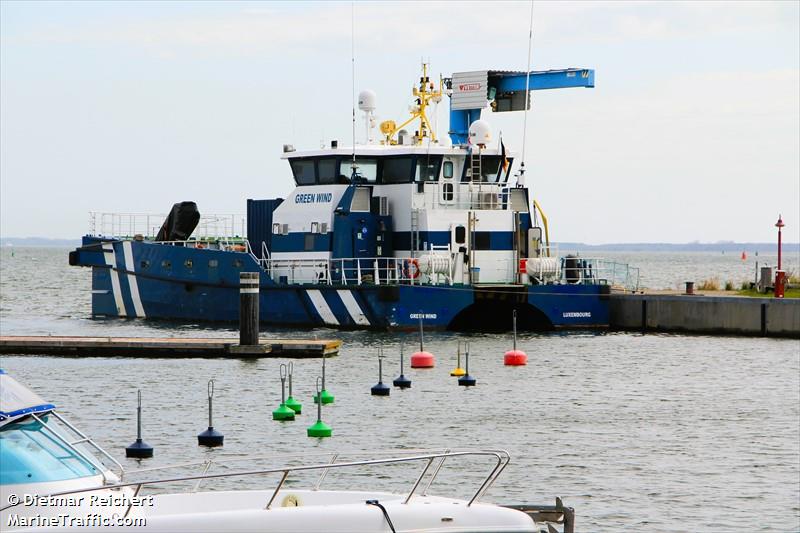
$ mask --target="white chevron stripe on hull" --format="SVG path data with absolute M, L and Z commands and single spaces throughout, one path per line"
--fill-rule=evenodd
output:
M 357 324 L 369 327 L 370 323 L 363 311 L 350 290 L 337 290 L 338 293 L 348 312 L 351 317 Z
M 116 259 L 113 245 L 104 243 L 103 248 L 105 263 L 110 266 L 109 271 L 111 279 L 112 291 L 118 316 L 123 317 L 127 316 L 122 296 L 118 272 L 115 270 L 116 266 Z
M 132 245 L 130 241 L 123 241 L 123 257 L 125 264 L 125 269 L 132 273 L 127 274 L 136 317 L 146 318 L 141 300 L 136 277 L 133 273 L 135 270 L 135 265 L 132 252 Z
M 330 325 L 339 325 L 339 322 L 328 304 L 319 290 L 306 290 L 307 293 L 311 301 L 325 324 Z

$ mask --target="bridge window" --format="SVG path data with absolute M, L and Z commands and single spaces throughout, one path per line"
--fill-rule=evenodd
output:
M 297 185 L 313 185 L 316 179 L 315 172 L 315 161 L 312 159 L 295 159 L 290 161 L 290 163 L 294 176 Z
M 376 159 L 373 158 L 369 159 L 356 158 L 356 172 L 361 182 L 375 183 L 377 179 L 378 164 Z
M 508 176 L 508 171 L 503 169 L 502 165 L 501 156 L 497 155 L 497 156 L 492 155 L 490 156 L 481 156 L 481 174 L 480 181 L 484 183 L 505 183 Z M 463 181 L 469 181 L 469 177 L 466 172 L 466 167 L 465 169 Z M 510 171 L 511 159 L 508 159 L 508 169 Z
M 435 156 L 425 155 L 423 156 L 418 156 L 415 177 L 415 182 L 426 181 L 437 181 L 439 176 L 439 171 L 442 159 L 441 156 Z
M 411 177 L 413 162 L 412 156 L 396 157 L 386 158 L 382 160 L 383 165 L 382 172 L 382 183 L 408 183 Z
M 336 182 L 337 174 L 336 172 L 337 168 L 337 160 L 334 158 L 323 158 L 318 161 L 318 183 L 323 184 L 332 184 Z

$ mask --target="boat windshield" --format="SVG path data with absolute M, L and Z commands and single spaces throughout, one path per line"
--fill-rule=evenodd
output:
M 59 481 L 97 475 L 101 474 L 94 466 L 79 456 L 74 450 L 58 439 L 43 426 L 39 421 L 29 419 L 4 425 L 0 430 L 0 485 Z

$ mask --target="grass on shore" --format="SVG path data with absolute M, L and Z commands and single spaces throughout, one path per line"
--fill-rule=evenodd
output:
M 737 294 L 741 296 L 758 297 L 765 298 L 763 297 L 773 298 L 773 292 L 761 293 L 754 289 L 747 289 L 745 290 L 739 290 Z M 786 289 L 784 295 L 785 298 L 800 298 L 800 288 L 793 288 L 789 289 Z

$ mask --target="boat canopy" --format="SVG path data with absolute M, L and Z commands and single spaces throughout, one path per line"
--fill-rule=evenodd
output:
M 55 409 L 54 405 L 46 402 L 39 396 L 7 374 L 4 370 L 0 369 L 0 426 L 3 426 L 17 419 L 25 416 L 31 413 L 41 413 L 51 411 Z

